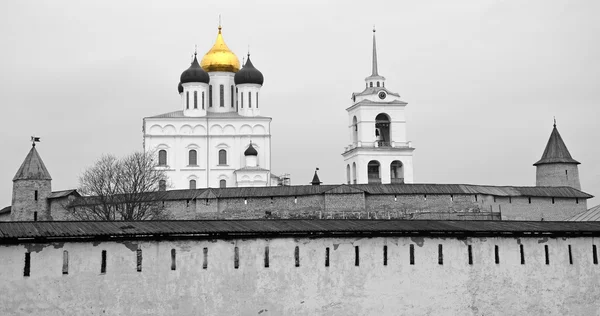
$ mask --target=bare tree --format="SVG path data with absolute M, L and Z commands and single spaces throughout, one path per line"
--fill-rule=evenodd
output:
M 110 155 L 103 155 L 94 165 L 83 172 L 79 179 L 79 192 L 84 196 L 71 203 L 69 210 L 73 217 L 80 220 L 137 220 L 160 219 L 166 217 L 160 204 L 159 183 L 166 178 L 165 172 L 157 167 L 153 152 L 135 152 L 120 159 Z

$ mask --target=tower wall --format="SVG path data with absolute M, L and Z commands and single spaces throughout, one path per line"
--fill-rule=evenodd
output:
M 37 220 L 40 221 L 51 220 L 48 202 L 48 198 L 51 192 L 51 180 L 17 180 L 13 182 L 13 190 L 11 212 L 11 221 L 34 221 L 36 212 L 37 212 Z M 36 190 L 37 192 L 37 200 L 36 197 Z
M 557 164 L 543 164 L 536 166 L 536 186 L 568 186 L 580 190 L 581 188 L 577 164 L 555 163 Z

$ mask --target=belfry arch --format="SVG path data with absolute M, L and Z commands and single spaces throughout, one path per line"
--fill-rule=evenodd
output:
M 368 179 L 368 183 L 381 183 L 381 170 L 379 161 L 375 160 L 370 160 L 367 166 Z
M 358 139 L 358 125 L 356 116 L 354 116 L 352 122 L 352 141 L 354 144 L 357 143 Z
M 386 147 L 390 146 L 391 142 L 390 133 L 390 118 L 386 113 L 381 113 L 376 116 L 375 123 L 375 134 L 376 142 L 378 147 Z
M 398 160 L 394 160 L 390 165 L 390 183 L 404 183 L 404 170 L 402 162 Z

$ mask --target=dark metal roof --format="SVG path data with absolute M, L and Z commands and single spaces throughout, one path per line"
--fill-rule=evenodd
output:
M 15 175 L 12 181 L 21 180 L 50 180 L 52 179 L 36 149 L 34 145 L 32 147 L 22 164 Z
M 577 235 L 582 234 L 600 236 L 600 222 L 559 222 L 529 221 L 477 221 L 395 220 L 207 220 L 203 221 L 120 221 L 104 222 L 100 221 L 88 222 L 0 222 L 0 242 L 27 242 L 23 239 L 72 239 L 95 238 L 142 238 L 161 239 L 165 238 L 222 237 L 233 238 L 243 236 L 307 236 L 316 237 L 352 235 L 386 236 L 395 235 L 415 235 L 422 234 L 440 236 L 456 236 L 467 235 L 472 236 L 497 235 L 508 236 L 515 235 L 524 236 L 540 234 L 555 236 Z
M 234 76 L 234 81 L 236 85 L 243 84 L 254 84 L 263 85 L 264 81 L 264 77 L 262 73 L 257 69 L 253 65 L 250 59 L 250 55 L 248 53 L 248 57 L 245 64 L 243 66 Z
M 191 66 L 182 73 L 180 77 L 180 84 L 184 84 L 182 83 L 197 82 L 209 84 L 210 78 L 208 74 L 205 70 L 201 68 L 197 60 L 196 56 L 194 56 L 194 60 L 192 61 Z
M 557 129 L 555 124 L 541 159 L 534 164 L 535 166 L 543 164 L 562 163 L 581 164 L 572 158 L 564 142 Z
M 10 213 L 11 211 L 11 206 L 7 206 L 1 209 L 0 210 L 0 214 Z
M 54 191 L 49 194 L 48 199 L 51 199 L 65 197 L 70 195 L 73 194 L 78 197 L 82 196 L 76 191 L 78 190 L 75 189 L 69 189 L 71 190 Z

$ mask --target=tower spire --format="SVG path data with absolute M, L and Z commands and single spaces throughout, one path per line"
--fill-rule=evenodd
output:
M 377 58 L 376 43 L 376 35 L 375 37 L 376 30 L 374 25 L 373 27 L 373 43 L 372 70 L 372 75 L 370 76 L 378 76 Z

